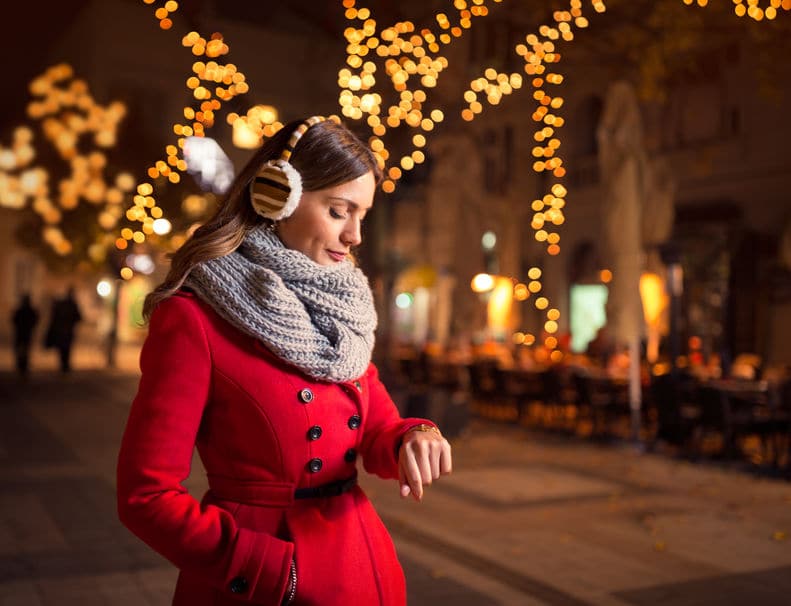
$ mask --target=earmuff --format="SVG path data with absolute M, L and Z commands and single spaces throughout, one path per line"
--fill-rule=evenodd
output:
M 289 160 L 298 141 L 309 128 L 326 120 L 321 116 L 313 116 L 304 121 L 295 129 L 283 151 L 278 159 L 268 161 L 260 168 L 250 185 L 250 196 L 253 207 L 256 213 L 270 220 L 277 221 L 290 216 L 296 209 L 302 195 L 302 179 L 298 171 L 290 164 Z

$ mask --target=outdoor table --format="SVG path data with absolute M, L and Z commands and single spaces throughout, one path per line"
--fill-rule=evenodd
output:
M 767 380 L 713 379 L 703 382 L 704 386 L 717 392 L 722 409 L 724 446 L 726 454 L 732 454 L 735 450 L 735 435 L 738 424 L 758 430 L 762 427 L 772 430 L 776 422 L 780 420 L 783 413 L 777 388 Z M 777 449 L 774 448 L 773 466 L 777 464 Z

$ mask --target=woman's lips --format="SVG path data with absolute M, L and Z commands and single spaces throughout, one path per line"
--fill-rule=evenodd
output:
M 338 262 L 342 261 L 347 257 L 346 253 L 328 250 L 327 252 L 330 257 L 335 261 Z

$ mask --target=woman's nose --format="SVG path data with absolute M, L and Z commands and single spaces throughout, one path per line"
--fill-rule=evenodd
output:
M 348 246 L 358 246 L 361 242 L 361 225 L 359 220 L 355 218 L 351 218 L 346 224 L 342 236 L 342 241 Z

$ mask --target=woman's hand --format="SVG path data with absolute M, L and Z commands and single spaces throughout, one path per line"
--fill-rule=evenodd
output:
M 423 485 L 429 485 L 442 475 L 451 473 L 452 469 L 451 447 L 448 442 L 435 427 L 427 425 L 419 425 L 409 430 L 404 436 L 398 457 L 400 492 L 403 499 L 411 493 L 416 501 L 421 501 L 423 496 Z

